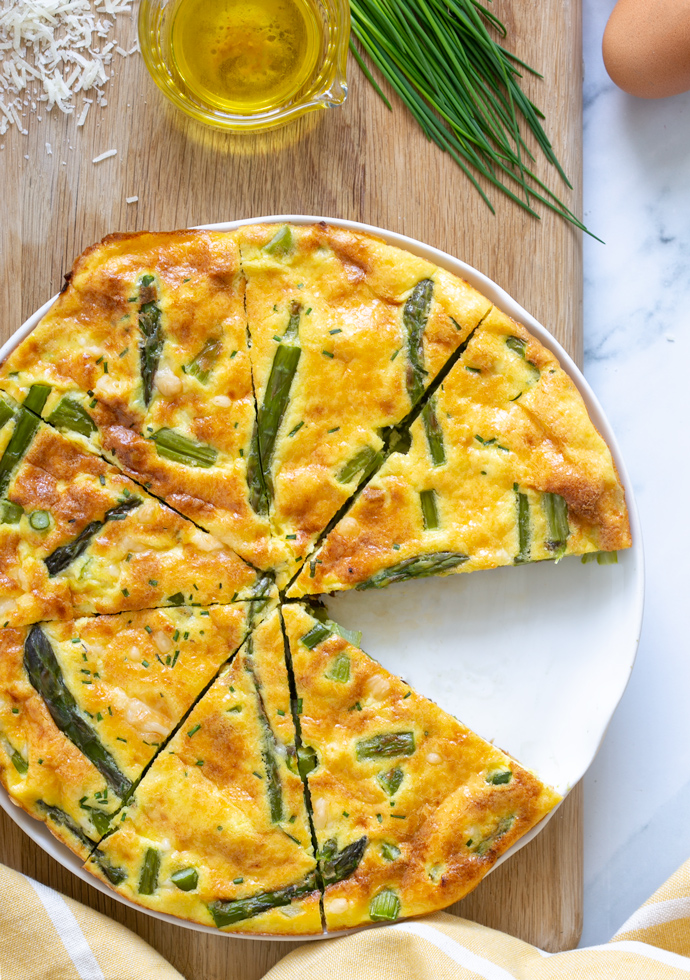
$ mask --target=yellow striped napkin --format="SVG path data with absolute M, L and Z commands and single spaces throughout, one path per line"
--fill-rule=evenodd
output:
M 615 980 L 689 980 L 690 971 L 690 861 L 683 865 L 625 924 L 608 944 L 551 955 L 512 937 L 444 913 L 361 932 L 342 938 L 307 944 L 290 953 L 267 974 L 264 980 L 435 980 Z M 182 980 L 181 975 L 140 939 L 124 927 L 22 875 L 0 866 L 0 978 L 9 980 Z
M 0 865 L 0 976 L 1 980 L 144 980 L 182 980 L 182 976 L 145 942 L 123 926 L 27 877 Z

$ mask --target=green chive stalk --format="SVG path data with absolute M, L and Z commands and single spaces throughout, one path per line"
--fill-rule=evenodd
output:
M 522 69 L 541 78 L 540 74 L 513 55 L 500 42 L 508 35 L 504 24 L 478 0 L 350 0 L 352 33 L 363 50 L 417 120 L 427 138 L 452 156 L 494 214 L 494 209 L 478 178 L 488 182 L 537 219 L 536 203 L 551 210 L 585 232 L 585 225 L 531 169 L 536 159 L 526 144 L 523 133 L 530 132 L 545 159 L 552 165 L 567 188 L 573 188 L 555 154 L 542 125 L 543 114 L 521 89 Z M 353 41 L 350 48 L 365 74 L 390 110 L 391 106 L 364 63 Z

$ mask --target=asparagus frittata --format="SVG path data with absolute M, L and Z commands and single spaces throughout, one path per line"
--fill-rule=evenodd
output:
M 0 367 L 0 780 L 14 802 L 39 819 L 103 881 L 139 905 L 235 933 L 306 936 L 431 911 L 463 897 L 508 848 L 553 808 L 559 797 L 532 774 L 387 672 L 359 648 L 359 637 L 332 622 L 317 595 L 342 589 L 375 588 L 406 579 L 593 552 L 605 557 L 631 544 L 624 494 L 611 457 L 572 382 L 549 351 L 466 282 L 376 238 L 321 224 L 310 226 L 246 225 L 233 232 L 190 231 L 109 236 L 78 259 L 57 302 Z

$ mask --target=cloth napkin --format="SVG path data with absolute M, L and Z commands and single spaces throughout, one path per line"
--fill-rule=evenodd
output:
M 263 980 L 384 980 L 608 980 L 687 980 L 690 975 L 690 864 L 689 860 L 626 922 L 608 944 L 551 955 L 511 936 L 444 913 L 302 946 L 282 959 Z M 5 980 L 179 980 L 182 976 L 140 938 L 106 917 L 18 873 L 0 866 L 0 977 Z

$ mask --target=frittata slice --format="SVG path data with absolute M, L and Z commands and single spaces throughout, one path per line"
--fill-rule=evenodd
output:
M 140 905 L 229 931 L 262 934 L 310 935 L 321 931 L 316 865 L 302 783 L 297 766 L 296 741 L 280 618 L 277 610 L 258 627 L 230 665 L 225 668 L 141 782 L 130 805 L 122 813 L 115 831 L 101 842 L 99 850 L 109 864 L 121 870 L 122 880 L 114 884 L 119 892 Z M 109 880 L 97 856 L 86 867 L 105 880 Z
M 280 572 L 292 575 L 319 535 L 364 478 L 378 467 L 394 426 L 402 422 L 441 369 L 492 305 L 467 283 L 425 261 L 375 238 L 322 224 L 310 226 L 247 225 L 238 230 L 242 267 L 247 278 L 246 305 L 258 419 L 249 472 L 252 505 L 258 514 L 270 513 L 275 536 L 289 547 L 291 559 Z M 433 412 L 426 423 L 433 426 Z
M 244 284 L 235 237 L 226 233 L 182 231 L 111 235 L 79 256 L 60 297 L 40 323 L 0 367 L 0 386 L 21 403 L 33 384 L 46 384 L 49 393 L 41 410 L 44 417 L 61 430 L 72 432 L 88 446 L 105 455 L 133 478 L 147 483 L 155 494 L 214 534 L 258 568 L 272 565 L 268 521 L 249 506 L 246 471 L 255 414 L 244 310 Z
M 41 422 L 31 410 L 4 398 L 0 403 L 0 491 L 0 624 L 18 626 L 43 620 L 64 619 L 90 613 L 114 613 L 122 610 L 188 603 L 230 602 L 235 598 L 247 598 L 271 585 L 221 541 L 176 513 L 99 457 L 83 449 L 74 439 Z M 28 396 L 29 405 L 36 388 Z
M 301 703 L 300 724 L 305 753 L 312 752 L 312 768 L 307 775 L 325 892 L 323 900 L 327 930 L 332 931 L 431 912 L 460 899 L 479 883 L 498 857 L 545 816 L 560 797 L 512 759 L 414 691 L 297 604 L 286 604 L 283 609 L 298 697 Z M 345 856 L 355 871 L 338 881 Z
M 124 613 L 0 631 L 0 780 L 16 804 L 47 824 L 51 831 L 85 860 L 109 826 L 109 822 L 157 752 L 223 664 L 238 649 L 249 629 L 252 604 L 240 603 L 203 609 L 184 607 Z M 100 852 L 94 858 L 110 881 L 117 873 Z
M 409 578 L 481 569 L 578 554 L 612 552 L 630 547 L 631 541 L 624 491 L 609 450 L 590 419 L 581 396 L 552 353 L 514 321 L 495 307 L 473 334 L 464 352 L 435 394 L 438 425 L 430 441 L 420 416 L 411 426 L 411 445 L 407 453 L 393 453 L 330 534 L 313 560 L 305 566 L 290 595 L 322 593 L 351 588 L 376 588 Z

